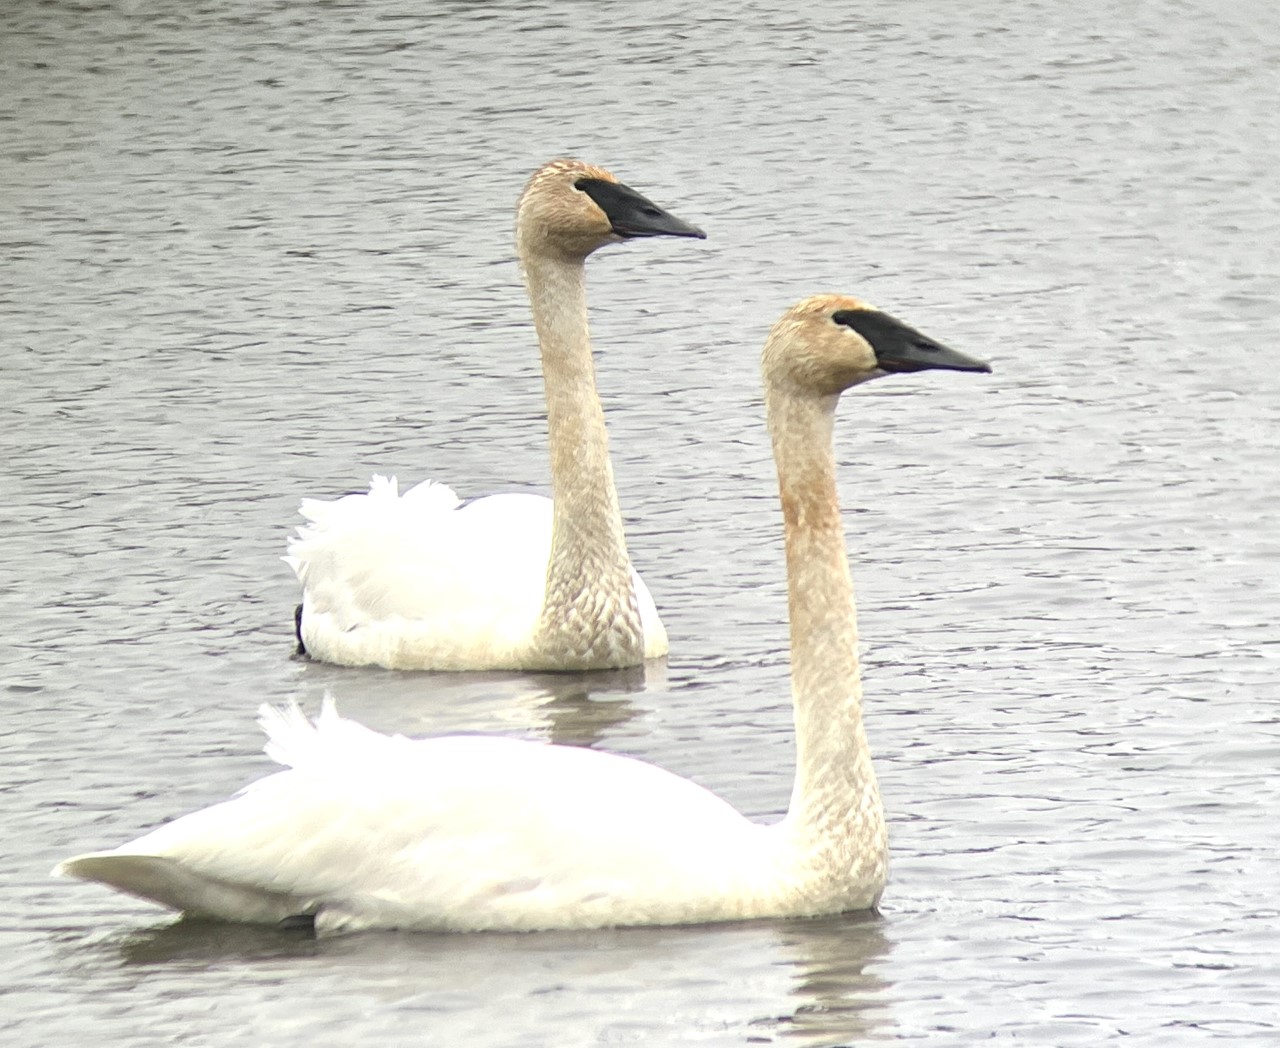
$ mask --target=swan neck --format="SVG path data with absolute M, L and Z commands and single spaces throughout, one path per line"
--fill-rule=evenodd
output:
M 774 389 L 767 392 L 767 411 L 777 467 L 784 521 L 791 641 L 792 684 L 797 746 L 797 772 L 788 819 L 813 848 L 827 849 L 853 846 L 884 853 L 884 825 L 882 808 L 862 719 L 856 612 L 838 497 L 832 435 L 838 394 L 823 397 Z
M 552 649 L 574 648 L 574 658 L 584 657 L 583 646 L 621 647 L 626 650 L 600 657 L 603 662 L 633 664 L 643 652 L 643 640 L 617 495 L 610 461 L 604 415 L 597 391 L 588 324 L 584 258 L 527 253 L 521 259 L 540 348 L 546 396 L 553 510 L 552 543 L 541 628 Z M 603 623 L 620 623 L 620 628 L 600 630 Z

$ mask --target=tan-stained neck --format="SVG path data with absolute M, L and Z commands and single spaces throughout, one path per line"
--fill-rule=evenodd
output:
M 558 661 L 591 661 L 603 666 L 635 664 L 643 659 L 643 636 L 608 449 L 607 431 L 595 381 L 588 325 L 584 259 L 529 250 L 521 258 L 541 352 L 547 407 L 553 505 L 553 533 L 544 604 L 536 646 L 546 653 L 551 667 Z
M 853 865 L 884 864 L 887 846 L 883 811 L 862 719 L 860 669 L 855 605 L 838 498 L 832 438 L 837 395 L 820 396 L 791 389 L 767 388 L 766 407 L 777 467 L 784 520 L 790 624 L 792 681 L 797 751 L 796 778 L 787 820 L 800 845 L 824 854 L 819 865 L 835 874 Z

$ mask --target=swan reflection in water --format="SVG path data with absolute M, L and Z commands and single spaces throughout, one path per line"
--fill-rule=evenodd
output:
M 668 686 L 667 659 L 652 659 L 639 666 L 574 674 L 494 672 L 464 674 L 421 672 L 404 673 L 332 667 L 321 663 L 301 663 L 295 698 L 305 708 L 318 708 L 325 699 L 331 699 L 346 713 L 381 730 L 413 736 L 471 733 L 514 734 L 560 744 L 595 747 L 650 710 L 651 703 L 638 704 L 630 697 L 642 691 L 663 692 Z
M 484 1028 L 501 1028 L 503 1044 L 527 1028 L 532 1044 L 558 1025 L 571 1026 L 577 1038 L 594 1043 L 627 1036 L 659 1045 L 694 1026 L 801 1046 L 854 1044 L 891 1032 L 894 988 L 877 974 L 892 949 L 890 921 L 871 913 L 799 920 L 750 922 L 709 926 L 466 936 L 375 932 L 327 939 L 261 927 L 186 919 L 69 951 L 68 962 L 83 965 L 95 951 L 101 963 L 122 963 L 129 968 L 169 968 L 244 972 L 244 984 L 236 993 L 262 992 L 278 962 L 282 979 L 306 980 L 308 994 L 323 993 L 332 1003 L 322 1022 L 341 1022 L 343 1000 L 379 999 L 386 1011 L 382 1033 L 394 1034 L 427 1008 L 438 1010 L 437 1033 L 475 1026 L 473 1044 L 484 1045 Z M 610 1007 L 584 1009 L 583 1001 L 608 998 Z

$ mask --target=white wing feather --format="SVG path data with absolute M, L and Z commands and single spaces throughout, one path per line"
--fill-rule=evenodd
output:
M 430 664 L 443 668 L 470 668 L 469 663 L 493 663 L 495 655 L 527 644 L 542 608 L 551 542 L 552 501 L 542 496 L 524 493 L 493 495 L 463 505 L 446 485 L 424 482 L 399 495 L 395 480 L 375 477 L 368 494 L 346 496 L 335 501 L 305 500 L 302 511 L 309 521 L 290 542 L 288 559 L 304 587 L 303 640 L 308 650 L 318 658 L 335 663 Z

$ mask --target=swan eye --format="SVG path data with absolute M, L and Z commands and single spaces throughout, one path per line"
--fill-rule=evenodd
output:
M 584 177 L 583 177 L 576 180 L 573 184 L 575 189 L 581 191 L 585 191 L 586 184 L 588 180 Z
M 840 310 L 831 315 L 832 322 L 841 326 L 852 327 L 852 321 L 854 317 L 853 311 L 845 310 Z

